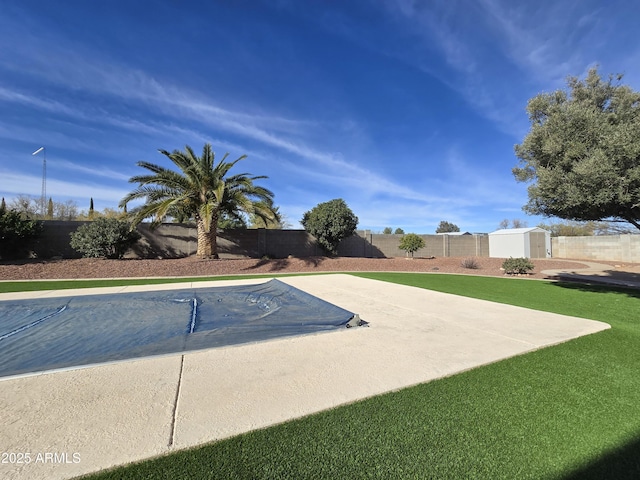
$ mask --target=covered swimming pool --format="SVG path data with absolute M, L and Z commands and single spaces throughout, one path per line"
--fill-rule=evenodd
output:
M 264 283 L 218 287 L 192 288 L 132 293 L 123 293 L 0 301 L 0 377 L 5 377 L 158 355 L 162 355 L 260 341 L 282 337 L 324 332 L 363 324 L 357 315 L 273 278 Z

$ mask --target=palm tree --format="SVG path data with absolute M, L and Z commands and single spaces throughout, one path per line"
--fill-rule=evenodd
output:
M 178 211 L 183 218 L 194 219 L 197 227 L 197 256 L 204 258 L 218 258 L 217 247 L 217 225 L 221 215 L 237 216 L 243 214 L 256 215 L 268 221 L 278 217 L 273 205 L 273 193 L 267 189 L 253 184 L 255 180 L 269 178 L 265 176 L 251 176 L 247 173 L 226 176 L 231 168 L 246 157 L 246 154 L 231 162 L 225 161 L 229 154 L 225 154 L 219 163 L 215 164 L 215 156 L 210 144 L 205 144 L 200 158 L 187 144 L 184 151 L 175 150 L 171 153 L 160 148 L 159 152 L 166 156 L 179 168 L 179 172 L 141 160 L 137 165 L 151 171 L 152 174 L 135 176 L 130 179 L 129 183 L 139 183 L 138 187 L 123 198 L 119 206 L 125 209 L 128 202 L 137 199 L 146 199 L 145 203 L 130 212 L 131 224 L 136 225 L 148 217 L 153 217 L 153 224 L 158 225 L 167 215 L 175 215 Z

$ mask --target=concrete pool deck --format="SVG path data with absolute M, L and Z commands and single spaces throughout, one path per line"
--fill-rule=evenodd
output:
M 340 274 L 278 278 L 282 281 L 357 314 L 371 326 L 130 361 L 0 380 L 0 479 L 63 479 L 167 453 L 268 426 L 378 394 L 429 381 L 609 328 L 607 324 Z M 87 294 L 261 283 L 268 279 L 245 280 L 89 289 L 72 292 Z M 69 295 L 69 291 L 2 294 L 0 300 Z

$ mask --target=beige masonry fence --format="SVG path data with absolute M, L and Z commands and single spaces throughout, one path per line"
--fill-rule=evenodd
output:
M 576 237 L 558 237 L 552 238 L 552 250 L 554 258 L 576 259 L 640 263 L 640 234 L 627 234 L 623 235 L 592 236 Z
M 218 245 L 221 258 L 260 258 L 266 255 L 275 258 L 283 258 L 288 256 L 303 257 L 323 255 L 323 251 L 313 236 L 302 230 L 244 229 L 221 231 L 218 236 Z M 196 254 L 196 233 L 195 226 L 187 224 L 166 223 L 153 230 L 149 224 L 140 224 L 137 229 L 143 237 L 127 256 L 134 257 L 154 258 L 158 257 L 169 258 L 183 257 Z M 425 241 L 425 247 L 416 252 L 416 256 L 423 257 L 476 256 L 485 257 L 489 255 L 488 236 L 483 234 L 473 235 L 420 235 Z M 406 253 L 398 248 L 402 235 L 390 234 L 376 234 L 366 230 L 359 230 L 354 235 L 343 240 L 338 249 L 338 256 L 355 257 L 404 257 Z M 76 258 L 81 256 L 70 247 L 70 234 L 86 222 L 44 221 L 44 234 L 29 247 L 38 258 Z
M 276 258 L 283 258 L 288 256 L 303 257 L 322 255 L 323 251 L 314 238 L 303 230 L 282 230 L 248 229 L 223 231 L 219 233 L 218 244 L 222 258 L 260 258 L 266 255 Z M 556 237 L 551 239 L 552 258 L 629 262 L 640 263 L 640 235 L 615 235 L 611 236 L 572 237 Z M 127 256 L 153 258 L 173 258 L 193 255 L 196 251 L 196 233 L 194 225 L 166 223 L 153 231 L 148 224 L 141 224 L 138 229 L 142 236 L 141 242 Z M 421 235 L 425 242 L 425 247 L 416 252 L 417 257 L 488 257 L 490 236 L 485 234 L 463 235 Z M 338 255 L 349 257 L 402 257 L 407 254 L 398 248 L 402 235 L 390 234 L 378 234 L 365 230 L 359 230 L 352 236 L 342 241 L 338 249 Z M 67 258 L 76 258 L 80 255 L 70 247 L 70 233 L 86 222 L 45 221 L 43 236 L 29 246 L 38 258 L 62 257 Z

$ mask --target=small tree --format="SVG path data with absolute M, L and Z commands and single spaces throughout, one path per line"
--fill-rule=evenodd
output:
M 139 233 L 131 228 L 130 223 L 114 218 L 99 218 L 93 222 L 80 226 L 76 231 L 71 233 L 71 247 L 86 257 L 119 259 L 123 257 L 127 250 L 137 242 L 140 237 Z
M 52 198 L 50 197 L 48 201 L 46 219 L 48 220 L 52 220 L 53 218 L 54 210 L 54 206 Z
M 445 221 L 441 221 L 438 226 L 436 230 L 436 233 L 441 233 L 460 232 L 460 228 L 456 225 L 452 223 Z
M 383 231 L 383 234 L 392 234 L 392 228 L 390 227 L 385 227 Z
M 394 234 L 399 234 L 404 235 L 405 232 L 404 231 L 402 228 L 396 228 L 396 231 L 395 229 Z
M 411 253 L 411 257 L 413 258 L 415 252 L 421 248 L 423 248 L 425 245 L 424 239 L 420 236 L 414 233 L 410 233 L 402 237 L 399 246 L 400 249 L 405 251 L 407 254 Z
M 94 206 L 93 198 L 91 196 L 90 200 L 90 204 L 89 208 L 88 215 L 89 220 L 93 221 L 95 219 Z
M 333 200 L 319 204 L 311 210 L 304 213 L 301 223 L 307 232 L 315 237 L 320 245 L 330 254 L 336 254 L 338 245 L 341 240 L 351 235 L 355 232 L 359 220 L 347 205 L 343 199 L 335 199 Z
M 26 241 L 40 235 L 43 227 L 41 222 L 32 219 L 14 210 L 7 210 L 6 207 L 0 209 L 0 258 L 12 258 L 19 257 Z

